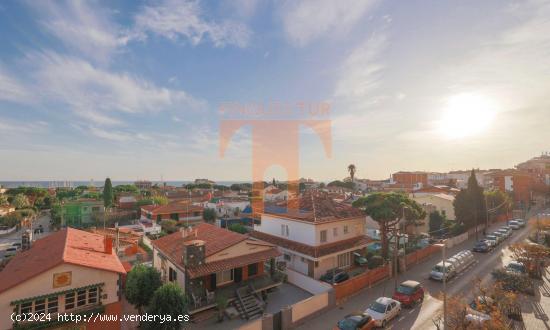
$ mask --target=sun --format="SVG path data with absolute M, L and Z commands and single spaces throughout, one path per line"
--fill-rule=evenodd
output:
M 469 93 L 463 93 L 449 97 L 446 108 L 443 111 L 442 117 L 437 123 L 439 132 L 444 136 L 451 139 L 460 139 L 481 134 L 488 129 L 495 119 L 497 107 L 495 103 L 489 98 L 482 95 Z

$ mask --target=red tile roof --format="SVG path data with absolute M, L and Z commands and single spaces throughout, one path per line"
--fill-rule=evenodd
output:
M 36 241 L 30 249 L 16 255 L 0 273 L 0 293 L 52 268 L 65 263 L 120 273 L 127 273 L 116 254 L 108 254 L 104 253 L 104 236 L 70 228 L 67 228 Z
M 335 201 L 325 192 L 311 190 L 296 198 L 290 199 L 285 208 L 285 202 L 280 203 L 277 208 L 266 207 L 264 213 L 289 218 L 305 221 L 320 223 L 355 218 L 366 217 L 362 211 L 344 203 Z
M 250 236 L 279 246 L 300 253 L 316 258 L 335 253 L 355 247 L 359 248 L 364 246 L 369 243 L 369 239 L 365 236 L 360 236 L 349 239 L 339 241 L 325 244 L 318 246 L 313 246 L 290 240 L 279 237 L 256 231 L 253 231 Z
M 245 235 L 217 227 L 213 225 L 205 223 L 202 223 L 192 228 L 196 230 L 197 236 L 191 234 L 184 239 L 181 232 L 177 232 L 163 237 L 153 241 L 152 244 L 168 256 L 179 263 L 182 259 L 183 242 L 185 241 L 197 239 L 205 242 L 205 256 L 207 257 L 224 249 L 247 239 L 248 237 Z
M 191 268 L 187 268 L 187 272 L 190 278 L 195 278 L 218 272 L 229 269 L 232 269 L 263 261 L 280 256 L 282 254 L 275 248 L 268 250 L 245 255 L 237 257 L 204 264 Z
M 182 257 L 184 242 L 194 240 L 201 240 L 205 242 L 205 257 L 215 254 L 227 248 L 250 238 L 249 236 L 230 231 L 207 223 L 202 223 L 192 228 L 196 231 L 196 237 L 194 233 L 189 234 L 184 238 L 181 232 L 177 232 L 163 237 L 152 242 L 153 246 L 160 251 L 175 264 L 183 267 L 182 261 Z M 200 266 L 191 268 L 187 267 L 186 270 L 189 274 L 207 274 L 212 272 L 203 273 L 213 269 L 222 269 L 222 267 L 234 265 L 238 267 L 270 258 L 279 254 L 274 246 L 271 250 L 248 254 L 238 257 L 224 260 L 211 263 L 207 263 Z M 268 244 L 263 242 L 258 243 Z

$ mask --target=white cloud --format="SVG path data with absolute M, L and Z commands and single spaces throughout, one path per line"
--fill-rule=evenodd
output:
M 316 39 L 333 33 L 342 35 L 351 30 L 359 21 L 378 1 L 374 0 L 305 0 L 303 1 L 291 1 L 282 8 L 282 18 L 286 34 L 292 43 L 299 46 L 303 46 Z
M 50 1 L 46 2 L 32 2 L 31 4 L 42 18 L 41 22 L 46 29 L 58 38 L 69 48 L 77 51 L 82 55 L 95 60 L 105 63 L 118 48 L 125 45 L 128 39 L 125 35 L 120 27 L 113 23 L 111 18 L 112 13 L 99 6 L 93 5 L 93 3 L 81 1 L 73 1 L 53 2 Z
M 377 95 L 376 91 L 379 86 L 384 66 L 381 56 L 387 45 L 387 38 L 385 33 L 375 33 L 364 42 L 353 50 L 350 55 L 346 58 L 339 72 L 339 78 L 336 84 L 334 95 L 337 100 L 345 102 L 349 105 L 353 105 L 364 109 L 368 106 L 378 103 L 381 99 L 381 96 Z
M 252 32 L 243 24 L 235 21 L 225 20 L 220 22 L 210 21 L 206 20 L 203 16 L 202 10 L 198 1 L 190 0 L 182 1 L 166 0 L 159 4 L 152 6 L 145 6 L 135 17 L 135 32 L 143 38 L 149 33 L 156 34 L 172 40 L 177 40 L 181 38 L 189 40 L 192 45 L 196 45 L 208 39 L 217 47 L 222 47 L 228 45 L 234 45 L 239 47 L 243 47 L 247 46 Z
M 51 52 L 31 53 L 27 59 L 34 67 L 34 77 L 38 83 L 36 87 L 40 95 L 50 101 L 68 105 L 76 114 L 97 124 L 108 125 L 121 124 L 120 120 L 112 116 L 118 113 L 147 113 L 158 112 L 169 109 L 178 110 L 191 110 L 203 107 L 203 102 L 194 98 L 183 91 L 159 87 L 145 80 L 122 73 L 115 73 L 98 68 L 83 60 Z
M 21 83 L 5 70 L 0 66 L 0 100 L 16 102 L 21 103 L 26 103 L 30 101 L 31 97 L 27 89 Z

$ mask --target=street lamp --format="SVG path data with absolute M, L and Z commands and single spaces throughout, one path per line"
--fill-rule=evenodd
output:
M 443 330 L 447 330 L 447 314 L 446 293 L 446 280 L 447 276 L 446 267 L 446 240 L 443 240 L 442 243 L 434 244 L 434 246 L 442 247 L 443 269 Z

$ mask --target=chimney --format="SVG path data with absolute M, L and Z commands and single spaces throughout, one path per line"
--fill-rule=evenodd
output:
M 195 267 L 204 263 L 205 261 L 205 242 L 200 240 L 191 240 L 193 241 L 188 241 L 183 244 L 182 261 L 185 266 L 191 267 Z
M 112 238 L 107 235 L 105 235 L 104 244 L 104 253 L 107 254 L 112 254 L 113 246 Z

